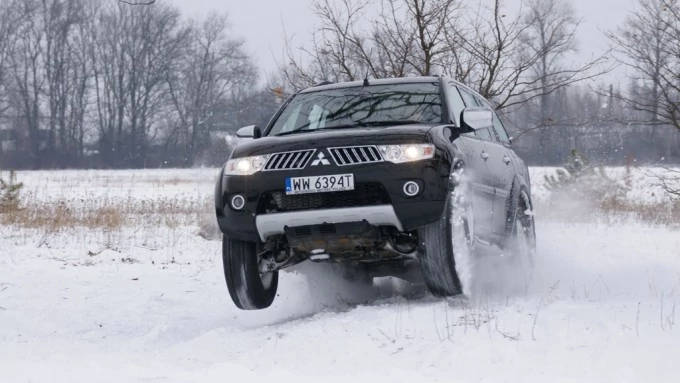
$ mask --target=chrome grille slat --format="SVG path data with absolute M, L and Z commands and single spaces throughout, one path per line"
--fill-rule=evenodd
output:
M 367 158 L 371 161 L 375 161 L 375 157 L 373 155 L 371 148 L 365 148 Z
M 280 164 L 284 159 L 287 155 L 287 153 L 284 153 L 279 156 L 278 157 L 277 161 L 273 164 L 273 170 L 277 170 L 280 169 Z
M 273 156 L 271 157 L 270 157 L 265 166 L 265 170 L 270 168 L 271 167 L 273 162 L 277 159 L 277 158 Z
M 337 166 L 355 165 L 371 163 L 384 162 L 376 146 L 368 145 L 364 145 L 362 146 L 357 146 L 341 147 L 329 148 L 328 150 Z
M 374 159 L 370 154 L 370 148 L 364 148 L 366 147 L 362 148 L 361 149 L 362 153 L 367 160 L 370 161 L 374 161 Z
M 297 152 L 292 158 L 291 166 L 294 167 L 296 167 L 296 165 L 298 162 L 298 161 L 302 155 L 302 153 L 301 152 Z
M 373 147 L 372 149 L 376 158 L 376 160 L 381 160 L 382 158 L 379 149 L 377 147 Z
M 356 158 L 354 158 L 354 153 L 352 153 L 352 149 L 350 148 L 344 150 L 347 152 L 347 158 L 354 164 L 358 163 L 360 161 Z
M 277 153 L 272 154 L 263 171 L 292 170 L 298 170 L 304 168 L 310 160 L 312 155 L 316 151 L 313 149 L 306 150 L 302 150 Z
M 337 151 L 330 151 L 331 155 L 333 158 L 336 164 L 340 165 L 344 165 L 347 163 L 342 158 Z
M 367 148 L 361 147 L 357 149 L 358 150 L 362 157 L 367 161 L 372 161 L 372 160 L 367 154 Z
M 308 151 L 310 152 L 304 152 L 301 157 L 297 165 L 296 164 L 296 168 L 304 168 L 305 166 L 311 158 L 313 151 Z
M 286 156 L 287 157 L 285 161 L 282 166 L 283 168 L 287 168 L 292 159 L 294 158 L 296 154 L 291 153 Z
M 347 164 L 352 164 L 353 162 L 349 153 L 349 150 L 347 149 L 341 149 L 341 153 L 344 157 L 344 160 L 345 158 Z
M 357 162 L 361 163 L 366 161 L 362 161 L 361 157 L 360 157 L 356 148 L 352 148 L 352 153 L 355 155 Z
M 371 147 L 369 151 L 373 157 L 374 157 L 375 161 L 379 161 L 381 157 L 380 156 L 378 149 L 374 147 Z

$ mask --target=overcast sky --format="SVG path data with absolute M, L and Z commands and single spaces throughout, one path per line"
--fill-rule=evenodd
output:
M 284 33 L 293 36 L 296 45 L 304 44 L 308 39 L 317 21 L 311 11 L 311 0 L 157 0 L 176 4 L 188 16 L 201 16 L 213 10 L 223 13 L 227 11 L 232 28 L 232 33 L 246 40 L 247 49 L 256 60 L 264 75 L 275 71 L 277 59 L 280 63 L 285 42 Z M 584 60 L 594 55 L 599 55 L 606 49 L 608 41 L 601 31 L 613 30 L 624 21 L 629 11 L 634 8 L 637 0 L 571 0 L 578 14 L 583 20 L 578 32 L 579 48 L 579 59 Z M 516 9 L 521 0 L 505 0 L 508 9 Z M 614 78 L 620 78 L 623 74 L 620 70 Z M 481 0 L 490 4 L 491 0 Z

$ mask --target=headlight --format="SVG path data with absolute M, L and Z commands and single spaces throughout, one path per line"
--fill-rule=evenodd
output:
M 410 144 L 408 145 L 394 145 L 378 146 L 383 158 L 387 161 L 395 163 L 402 163 L 416 161 L 433 158 L 435 150 L 434 144 Z
M 226 165 L 224 175 L 251 175 L 262 170 L 266 164 L 270 156 L 254 156 L 252 157 L 248 157 L 236 158 L 228 160 Z

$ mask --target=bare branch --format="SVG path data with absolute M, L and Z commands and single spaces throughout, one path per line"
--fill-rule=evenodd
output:
M 622 97 L 628 106 L 638 113 L 649 123 L 669 124 L 680 130 L 680 77 L 677 72 L 680 67 L 680 50 L 677 43 L 680 38 L 680 3 L 675 0 L 640 0 L 638 10 L 630 15 L 623 26 L 618 31 L 607 34 L 617 48 L 618 60 L 635 72 L 634 80 L 637 85 L 634 94 Z

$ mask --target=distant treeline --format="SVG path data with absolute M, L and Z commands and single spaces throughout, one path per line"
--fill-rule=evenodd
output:
M 181 167 L 221 164 L 231 149 L 225 137 L 244 125 L 265 125 L 282 101 L 296 90 L 320 82 L 420 75 L 449 75 L 473 88 L 496 104 L 498 110 L 506 117 L 518 151 L 533 165 L 560 165 L 575 147 L 595 161 L 609 164 L 640 163 L 680 163 L 680 84 L 676 69 L 680 66 L 680 3 L 669 0 L 642 0 L 620 30 L 608 32 L 613 49 L 578 65 L 572 64 L 578 43 L 574 38 L 580 19 L 567 0 L 527 0 L 521 14 L 509 17 L 498 0 L 481 9 L 462 0 L 373 0 L 368 2 L 321 0 L 312 1 L 319 27 L 310 43 L 299 48 L 289 41 L 279 69 L 264 83 L 239 31 L 231 30 L 226 15 L 213 13 L 199 20 L 184 18 L 177 8 L 160 1 L 148 6 L 134 6 L 115 0 L 3 0 L 0 5 L 0 168 L 93 168 Z M 616 65 L 626 65 L 636 77 L 614 86 L 589 86 Z

